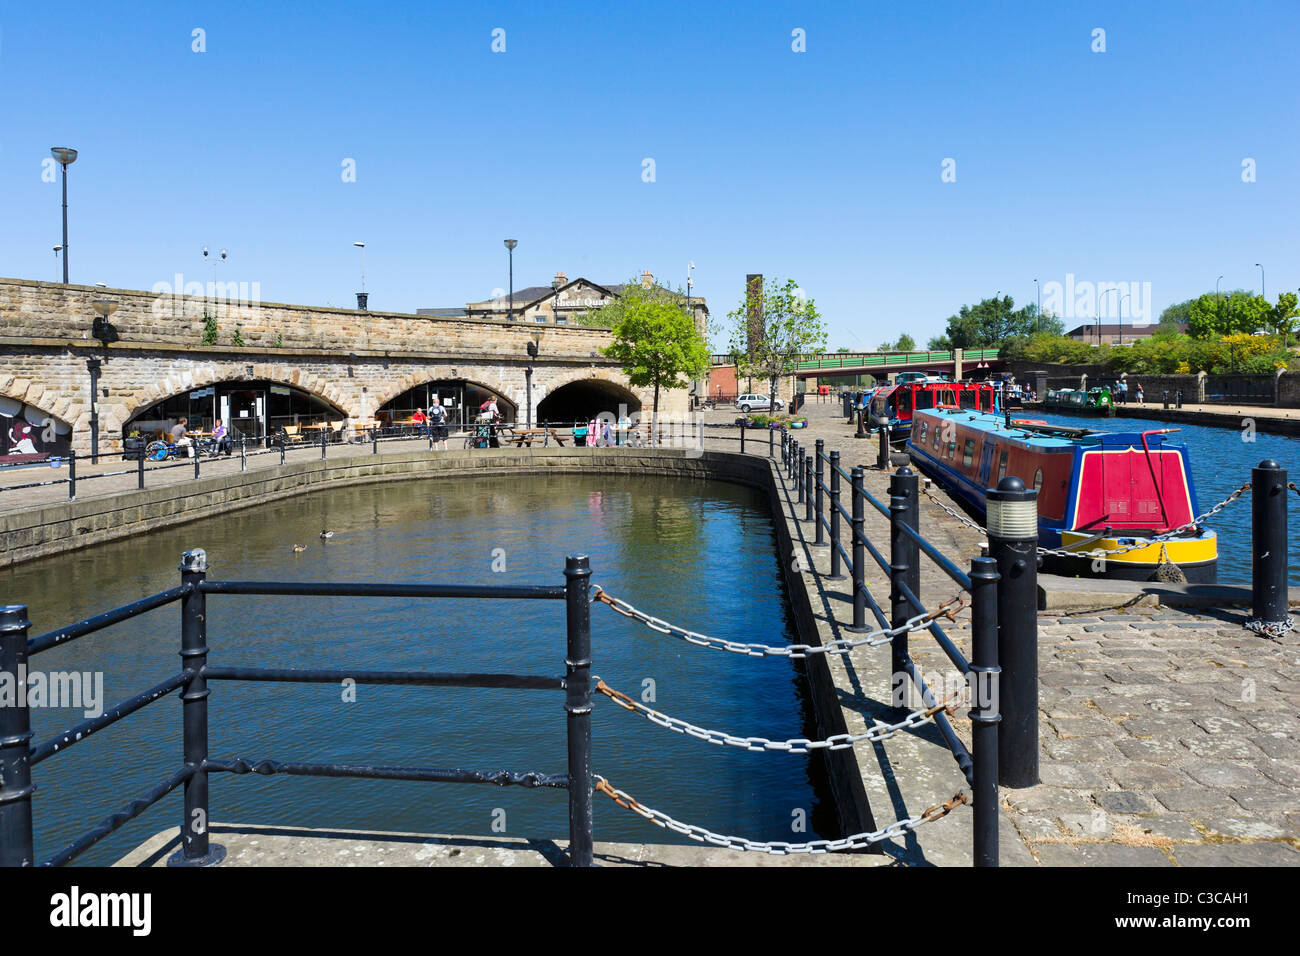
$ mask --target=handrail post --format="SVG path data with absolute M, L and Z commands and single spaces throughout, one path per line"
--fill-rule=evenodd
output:
M 283 466 L 286 460 L 286 439 L 282 434 L 277 440 L 279 446 L 280 458 L 280 465 Z
M 566 711 L 568 756 L 568 784 L 570 843 L 569 847 L 570 861 L 572 866 L 591 866 L 593 862 L 593 836 L 590 671 L 591 667 L 590 586 L 591 573 L 588 555 L 567 556 L 565 571 L 567 640 L 565 665 Z
M 999 682 L 997 616 L 998 573 L 996 560 L 988 557 L 977 557 L 970 560 L 972 657 L 968 683 L 971 708 L 969 714 L 972 725 L 972 761 L 974 809 L 974 865 L 978 867 L 997 867 L 999 862 L 998 831 L 999 815 L 998 766 Z
M 372 450 L 372 455 L 377 455 L 378 428 L 373 426 L 370 430 L 371 434 Z
M 851 510 L 852 548 L 853 613 L 852 624 L 845 629 L 854 632 L 863 632 L 867 630 L 866 619 L 865 568 L 865 526 L 864 471 L 861 466 L 855 466 L 851 473 Z
M 1288 621 L 1287 557 L 1288 553 L 1287 502 L 1287 472 L 1276 460 L 1266 459 L 1253 469 L 1251 476 L 1252 498 L 1252 619 L 1263 624 L 1279 624 Z
M 189 588 L 181 599 L 181 665 L 192 674 L 181 689 L 184 763 L 195 772 L 184 784 L 184 815 L 181 827 L 182 847 L 168 859 L 168 866 L 208 866 L 218 864 L 226 855 L 225 847 L 209 843 L 209 826 L 208 775 L 204 765 L 208 755 L 208 692 L 204 670 L 208 650 L 207 634 L 206 593 L 200 589 L 208 571 L 205 550 L 197 549 L 182 553 L 181 586 Z
M 804 447 L 798 446 L 798 458 L 796 462 L 796 483 L 797 493 L 796 504 L 803 504 L 806 490 L 804 481 L 806 468 L 807 456 L 807 452 Z
M 321 430 L 321 458 L 323 461 L 326 457 L 326 444 L 328 428 L 328 421 Z
M 904 465 L 890 477 L 890 575 L 891 627 L 898 628 L 920 612 L 904 594 L 903 584 L 920 599 L 919 543 L 901 529 L 906 526 L 919 533 L 918 476 Z M 891 640 L 891 686 L 908 686 L 907 665 L 910 659 L 908 633 L 900 633 Z M 896 706 L 906 706 L 906 701 L 895 701 Z
M 76 464 L 77 456 L 75 450 L 70 449 L 68 461 L 69 467 L 69 501 L 75 501 L 76 497 Z
M 13 682 L 15 701 L 0 703 L 0 866 L 9 867 L 33 866 L 34 851 L 31 796 L 34 790 L 31 780 L 30 756 L 32 735 L 27 693 L 28 631 L 27 605 L 0 606 L 0 675 Z
M 197 446 L 198 445 L 192 443 L 190 449 L 194 457 L 194 479 L 200 479 L 200 471 L 201 455 Z
M 137 458 L 137 486 L 138 490 L 144 490 L 145 486 L 145 473 L 144 465 L 145 455 L 143 446 L 137 449 L 138 453 Z
M 804 496 L 805 510 L 804 520 L 810 522 L 815 519 L 814 510 L 814 493 L 815 489 L 814 470 L 815 448 L 814 453 L 805 456 L 804 467 L 805 471 L 804 478 L 805 492 Z
M 241 454 L 240 463 L 240 468 L 241 472 L 245 472 L 247 467 L 246 456 L 246 437 L 241 435 L 240 440 L 240 450 Z
M 829 457 L 830 469 L 830 488 L 829 492 L 830 514 L 830 571 L 827 580 L 843 580 L 842 563 L 839 546 L 841 541 L 841 522 L 840 454 L 838 450 L 832 450 Z
M 815 479 L 813 483 L 815 494 L 815 521 L 816 529 L 814 546 L 826 546 L 823 523 L 824 513 L 824 499 L 823 486 L 824 482 L 825 444 L 824 439 L 819 438 L 815 442 Z
M 1004 719 L 999 735 L 999 783 L 1015 789 L 1037 785 L 1039 762 L 1038 727 L 1037 551 L 1038 539 L 1037 490 L 1027 489 L 1019 477 L 1007 476 L 986 493 L 986 519 L 990 556 L 996 561 L 1000 578 L 997 590 L 998 660 L 1002 672 L 1000 687 L 1000 709 Z
M 768 457 L 774 460 L 775 458 L 774 443 L 774 435 L 775 429 L 771 423 L 769 423 L 768 430 Z
M 745 450 L 745 425 L 742 420 L 740 427 L 740 452 L 743 454 Z

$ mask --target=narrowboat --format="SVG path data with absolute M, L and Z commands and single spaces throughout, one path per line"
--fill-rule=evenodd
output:
M 1151 580 L 1161 564 L 1175 564 L 1191 583 L 1216 583 L 1217 537 L 1214 531 L 1197 526 L 1165 542 L 1142 542 L 1188 524 L 1199 512 L 1187 447 L 1169 442 L 1165 436 L 1178 429 L 1159 429 L 1140 432 L 1113 432 L 1050 425 L 975 411 L 940 408 L 915 411 L 907 452 L 918 467 L 983 519 L 986 508 L 985 491 L 1010 474 L 1038 490 L 1039 544 L 1045 548 L 1080 552 L 1081 558 L 1044 555 L 1044 571 L 1075 576 Z M 1093 549 L 1108 551 L 1128 547 L 1132 549 L 1094 561 Z
M 869 423 L 875 428 L 887 423 L 890 430 L 891 444 L 901 448 L 906 444 L 915 412 L 922 409 L 966 409 L 991 413 L 999 411 L 998 388 L 988 383 L 966 382 L 927 379 L 909 381 L 876 390 L 870 401 Z
M 1086 415 L 1098 415 L 1104 417 L 1115 417 L 1115 406 L 1109 388 L 1100 385 L 1086 391 L 1068 388 L 1048 389 L 1043 403 L 1046 408 Z

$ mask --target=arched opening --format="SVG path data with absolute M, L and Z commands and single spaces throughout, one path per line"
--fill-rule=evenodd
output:
M 569 383 L 554 390 L 539 403 L 537 409 L 538 422 L 568 425 L 588 421 L 604 413 L 616 418 L 624 414 L 631 415 L 641 409 L 641 402 L 631 391 L 617 384 L 603 379 L 592 378 Z
M 185 417 L 190 432 L 210 433 L 217 422 L 223 422 L 232 438 L 259 441 L 284 429 L 291 435 L 307 436 L 303 430 L 327 426 L 337 432 L 349 416 L 343 410 L 314 394 L 293 386 L 264 380 L 219 383 L 174 395 L 138 409 L 123 427 L 123 437 L 148 440 L 167 437 L 180 418 Z
M 517 421 L 517 406 L 499 393 L 471 381 L 457 379 L 431 381 L 411 388 L 383 404 L 376 412 L 376 418 L 385 428 L 394 430 L 413 429 L 412 417 L 416 409 L 428 410 L 435 394 L 447 411 L 447 422 L 450 427 L 461 428 L 477 419 L 481 404 L 495 398 L 499 411 L 507 422 Z
M 27 461 L 39 461 L 51 456 L 63 457 L 71 451 L 71 425 L 36 407 L 14 399 L 0 397 L 0 463 L 6 464 Z

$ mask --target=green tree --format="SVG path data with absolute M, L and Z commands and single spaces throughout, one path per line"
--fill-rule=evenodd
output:
M 768 383 L 770 406 L 774 410 L 778 379 L 797 370 L 800 354 L 825 351 L 827 336 L 823 320 L 812 299 L 804 296 L 794 280 L 773 279 L 766 281 L 762 288 L 756 290 L 748 288 L 740 306 L 727 315 L 732 323 L 731 350 L 736 356 L 738 373 L 753 376 Z M 751 316 L 758 319 L 751 328 Z
M 1039 330 L 1060 333 L 1064 328 L 1054 316 L 1039 322 L 1036 305 L 1032 305 L 1016 310 L 1012 296 L 1003 296 L 982 300 L 974 306 L 963 305 L 956 315 L 948 317 L 945 337 L 948 348 L 1000 348 L 1008 339 L 1018 336 L 1028 336 Z
M 1209 339 L 1238 334 L 1251 334 L 1264 328 L 1270 317 L 1271 307 L 1265 298 L 1242 290 L 1237 290 L 1220 296 L 1208 292 L 1192 302 L 1188 311 L 1188 332 L 1195 339 Z
M 1274 334 L 1282 336 L 1282 345 L 1284 349 L 1289 348 L 1289 337 L 1295 330 L 1300 313 L 1297 309 L 1297 293 L 1287 292 L 1279 295 L 1277 303 L 1270 309 L 1266 319 L 1266 325 Z
M 708 346 L 696 329 L 693 317 L 687 313 L 684 301 L 674 301 L 637 283 L 629 283 L 617 303 L 617 319 L 612 331 L 613 342 L 603 349 L 603 353 L 619 362 L 632 385 L 653 388 L 652 424 L 656 435 L 660 392 L 664 388 L 684 388 L 707 372 L 710 356 Z
M 903 332 L 895 343 L 894 348 L 899 351 L 912 351 L 916 349 L 916 344 L 914 338 L 909 334 Z

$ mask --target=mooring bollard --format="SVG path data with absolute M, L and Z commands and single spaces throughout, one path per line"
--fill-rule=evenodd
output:
M 856 413 L 857 423 L 856 431 L 854 435 L 855 439 L 866 439 L 867 433 L 864 429 L 864 412 L 863 407 L 859 406 Z
M 1183 407 L 1183 390 L 1179 389 L 1177 392 L 1177 408 L 1180 409 Z
M 1252 470 L 1252 620 L 1262 625 L 1279 625 L 1288 621 L 1288 586 L 1287 472 L 1276 460 L 1266 459 Z
M 890 466 L 890 430 L 888 424 L 882 422 L 879 426 L 879 441 L 877 467 L 883 470 L 887 470 Z
M 144 464 L 145 456 L 143 447 L 137 449 L 137 484 L 138 490 L 144 490 L 145 486 Z
M 69 471 L 69 500 L 75 500 L 76 496 L 76 465 L 77 457 L 75 451 L 70 450 L 68 459 Z
M 573 866 L 591 866 L 593 861 L 593 830 L 591 754 L 591 717 L 590 676 L 591 664 L 590 601 L 589 595 L 591 571 L 587 555 L 567 557 L 565 566 L 566 616 L 565 705 L 567 730 L 570 861 Z
M 998 786 L 999 691 L 1000 671 L 998 662 L 997 605 L 997 561 L 988 557 L 975 557 L 970 563 L 972 656 L 968 683 L 971 707 L 969 717 L 972 723 L 972 762 L 974 801 L 974 865 L 978 867 L 996 867 L 999 861 L 998 848 L 999 797 Z
M 0 704 L 0 867 L 33 866 L 32 792 L 30 758 L 32 733 L 26 683 L 24 677 L 28 670 L 28 631 L 30 626 L 25 605 L 0 606 L 0 674 L 15 682 L 16 691 L 10 700 Z
M 226 856 L 225 847 L 209 843 L 209 799 L 208 776 L 204 764 L 208 756 L 208 691 L 204 670 L 208 650 L 206 627 L 206 594 L 202 589 L 208 568 L 205 551 L 197 549 L 182 553 L 181 584 L 188 589 L 181 599 L 181 666 L 190 672 L 190 677 L 181 688 L 184 759 L 187 767 L 195 771 L 184 784 L 184 815 L 181 825 L 182 847 L 167 860 L 169 866 L 205 866 L 217 864 Z
M 997 592 L 998 660 L 1002 673 L 1000 684 L 1000 708 L 1003 719 L 998 738 L 1000 784 L 1018 789 L 1038 784 L 1038 651 L 1037 628 L 1037 556 L 1038 534 L 1037 490 L 1027 489 L 1019 477 L 1007 476 L 986 493 L 989 554 L 996 562 L 999 575 Z
M 378 428 L 373 426 L 370 430 L 372 447 L 372 455 L 377 455 Z
M 1166 411 L 1170 407 L 1169 402 L 1169 392 L 1166 388 L 1163 392 L 1163 407 Z
M 201 455 L 196 445 L 191 445 L 190 450 L 193 456 L 194 470 L 194 478 L 196 479 L 200 478 Z
M 804 521 L 810 522 L 815 520 L 814 509 L 814 493 L 815 489 L 814 474 L 814 455 L 806 455 L 804 462 L 804 494 L 805 512 Z
M 901 529 L 906 526 L 919 533 L 918 476 L 905 466 L 891 476 L 889 489 L 890 495 L 890 573 L 891 627 L 899 627 L 921 611 L 915 608 L 904 592 L 904 586 L 920 600 L 920 554 L 918 542 Z M 909 658 L 908 634 L 902 632 L 891 640 L 891 694 L 893 682 L 906 675 Z
M 830 473 L 830 487 L 829 491 L 830 507 L 830 571 L 827 580 L 843 580 L 845 576 L 842 571 L 842 559 L 840 554 L 841 532 L 841 520 L 840 453 L 834 449 L 829 455 Z
M 850 473 L 851 481 L 851 505 L 852 565 L 853 611 L 852 624 L 845 628 L 852 632 L 866 632 L 865 556 L 864 469 L 860 466 L 855 466 Z
M 825 453 L 824 449 L 825 441 L 820 438 L 815 441 L 815 466 L 813 486 L 815 494 L 815 537 L 814 546 L 821 547 L 826 545 L 823 522 L 824 514 L 824 505 L 823 488 L 825 476 L 824 469 Z

